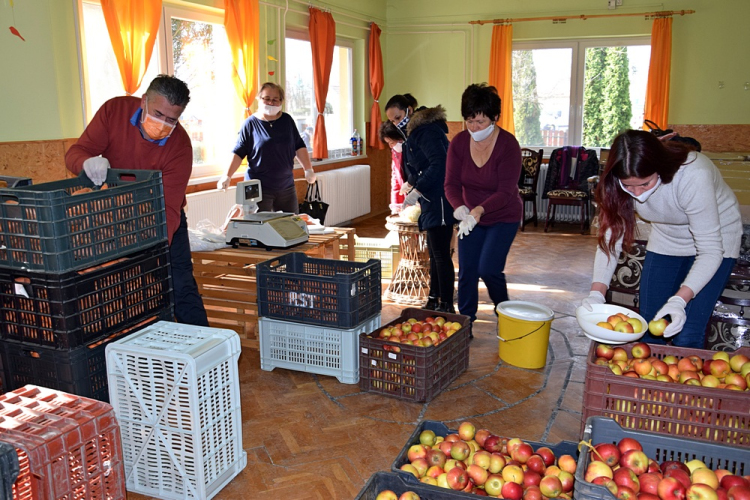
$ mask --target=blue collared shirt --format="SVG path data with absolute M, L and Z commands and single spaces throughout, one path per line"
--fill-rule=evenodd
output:
M 131 118 L 130 123 L 134 126 L 138 127 L 142 137 L 150 142 L 155 143 L 159 146 L 164 146 L 166 142 L 169 138 L 169 136 L 159 140 L 154 140 L 149 137 L 144 133 L 140 127 L 141 117 L 143 109 L 139 107 Z

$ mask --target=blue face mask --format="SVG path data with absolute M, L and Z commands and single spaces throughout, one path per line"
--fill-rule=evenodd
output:
M 408 108 L 407 107 L 406 113 L 404 117 L 397 125 L 398 128 L 401 129 L 405 128 L 409 122 L 410 121 L 409 112 Z

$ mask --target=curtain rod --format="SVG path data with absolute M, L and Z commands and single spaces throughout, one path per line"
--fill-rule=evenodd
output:
M 607 14 L 581 15 L 555 16 L 540 17 L 500 19 L 469 21 L 469 24 L 477 24 L 481 25 L 488 24 L 508 24 L 518 22 L 552 20 L 553 24 L 564 23 L 569 19 L 586 20 L 596 18 L 635 16 L 645 16 L 646 21 L 651 18 L 666 17 L 670 17 L 674 15 L 678 15 L 682 16 L 695 13 L 695 10 L 681 10 L 679 11 L 660 11 L 644 13 L 629 13 Z

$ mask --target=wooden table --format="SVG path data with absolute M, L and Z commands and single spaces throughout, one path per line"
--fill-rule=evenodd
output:
M 207 252 L 192 252 L 194 275 L 208 315 L 210 327 L 233 329 L 239 334 L 242 346 L 259 350 L 259 340 L 257 334 L 257 325 L 258 315 L 255 264 L 262 262 L 290 252 L 303 252 L 310 256 L 318 258 L 340 259 L 344 252 L 350 261 L 354 261 L 355 247 L 354 240 L 355 230 L 351 228 L 334 228 L 334 234 L 318 235 L 310 235 L 308 242 L 288 249 L 268 250 L 260 248 L 242 247 L 235 249 L 228 246 L 224 249 Z
M 425 232 L 419 231 L 418 223 L 405 221 L 397 216 L 388 216 L 387 220 L 386 229 L 397 231 L 399 236 L 399 245 L 401 256 L 398 267 L 393 273 L 390 284 L 383 297 L 398 304 L 415 305 L 421 306 L 426 300 L 429 294 L 430 280 L 430 261 Z

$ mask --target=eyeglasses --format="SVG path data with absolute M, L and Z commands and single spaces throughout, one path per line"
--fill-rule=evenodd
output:
M 266 97 L 261 97 L 261 100 L 266 104 L 278 105 L 282 103 L 281 99 Z

